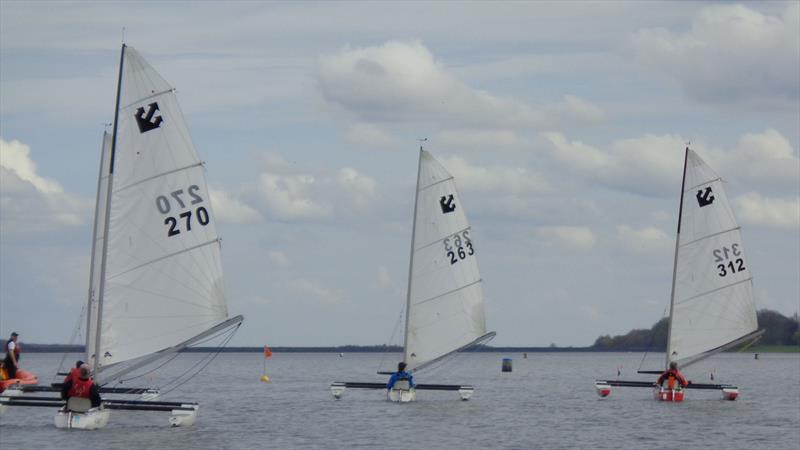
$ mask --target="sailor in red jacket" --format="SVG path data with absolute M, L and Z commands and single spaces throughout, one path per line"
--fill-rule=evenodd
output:
M 80 370 L 79 370 L 81 366 L 85 364 L 83 361 L 79 360 L 76 363 L 75 367 L 71 369 L 70 370 L 68 374 L 65 378 L 63 382 L 63 383 L 67 383 L 69 381 L 73 379 L 78 379 L 79 377 Z
M 100 406 L 102 400 L 99 394 L 99 390 L 89 375 L 89 370 L 88 365 L 84 364 L 78 369 L 78 376 L 74 377 L 68 376 L 63 385 L 61 391 L 61 397 L 66 400 L 72 397 L 81 397 L 90 399 L 92 407 L 96 407 Z
M 680 386 L 682 388 L 686 387 L 689 383 L 684 377 L 678 370 L 678 366 L 677 362 L 673 361 L 670 364 L 670 368 L 663 373 L 658 379 L 656 383 L 659 386 L 663 386 L 664 381 L 667 380 L 667 389 L 675 389 L 675 383 L 677 382 Z

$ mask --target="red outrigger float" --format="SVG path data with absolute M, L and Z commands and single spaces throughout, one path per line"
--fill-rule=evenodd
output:
M 17 385 L 34 385 L 38 384 L 38 377 L 34 374 L 30 372 L 24 370 L 18 369 L 15 378 L 7 379 L 0 380 L 0 393 L 11 387 Z

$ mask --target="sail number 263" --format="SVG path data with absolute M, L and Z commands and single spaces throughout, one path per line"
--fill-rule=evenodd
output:
M 163 195 L 156 196 L 156 205 L 160 213 L 165 214 L 169 214 L 173 211 L 173 206 L 177 206 L 176 210 L 177 216 L 173 215 L 167 216 L 164 220 L 164 225 L 167 226 L 167 236 L 171 237 L 179 234 L 183 231 L 191 231 L 194 220 L 202 226 L 207 225 L 210 220 L 208 210 L 203 206 L 193 206 L 203 203 L 204 200 L 198 192 L 201 189 L 196 185 L 191 185 L 185 190 L 179 189 L 170 193 L 169 196 Z M 187 210 L 178 213 L 178 210 Z
M 446 255 L 449 259 L 451 265 L 456 264 L 458 261 L 463 260 L 475 253 L 471 240 L 469 237 L 469 230 L 467 230 L 455 234 L 444 239 L 444 248 Z
M 741 250 L 739 248 L 739 244 L 733 243 L 730 248 L 726 247 L 713 250 L 714 259 L 717 264 L 718 274 L 720 277 L 724 277 L 729 274 L 734 274 L 746 270 L 742 256 Z

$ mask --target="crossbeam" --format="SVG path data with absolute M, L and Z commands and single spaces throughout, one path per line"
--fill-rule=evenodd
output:
M 656 382 L 638 381 L 614 380 L 596 380 L 596 383 L 604 383 L 610 386 L 625 387 L 635 387 L 652 388 L 657 386 Z M 690 383 L 686 386 L 683 387 L 687 389 L 699 389 L 718 390 L 732 388 L 736 388 L 736 386 L 725 384 L 717 384 L 695 383 Z
M 335 382 L 330 385 L 333 387 L 341 387 L 363 389 L 386 389 L 386 383 L 362 382 Z M 458 385 L 436 384 L 417 384 L 414 389 L 421 390 L 430 390 L 453 391 L 457 391 L 461 389 L 472 389 L 472 385 Z

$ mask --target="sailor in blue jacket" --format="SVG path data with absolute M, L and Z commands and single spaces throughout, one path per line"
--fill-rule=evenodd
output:
M 398 371 L 392 374 L 387 384 L 387 389 L 391 390 L 395 383 L 400 380 L 407 380 L 411 388 L 416 387 L 413 381 L 413 377 L 411 373 L 405 371 L 406 366 L 406 362 L 398 362 Z

